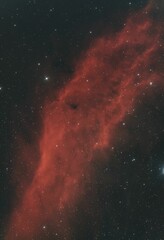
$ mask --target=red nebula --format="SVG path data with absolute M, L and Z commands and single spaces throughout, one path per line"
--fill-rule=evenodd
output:
M 93 42 L 90 47 L 81 58 L 76 67 L 75 73 L 71 80 L 59 91 L 56 100 L 46 103 L 43 116 L 43 128 L 39 144 L 40 154 L 39 164 L 34 174 L 32 183 L 27 188 L 20 204 L 14 211 L 10 220 L 8 232 L 6 236 L 6 240 L 20 239 L 22 240 L 37 239 L 46 239 L 45 231 L 48 225 L 50 231 L 55 233 L 57 231 L 61 239 L 71 239 L 71 227 L 67 217 L 67 213 L 70 206 L 74 206 L 85 190 L 83 182 L 87 173 L 89 177 L 89 163 L 94 160 L 96 152 L 100 153 L 106 149 L 111 147 L 114 134 L 119 123 L 123 121 L 127 114 L 131 112 L 137 102 L 138 97 L 145 91 L 149 91 L 155 85 L 159 83 L 161 79 L 160 69 L 156 70 L 156 62 L 161 47 L 160 43 L 161 29 L 143 12 L 129 18 L 124 27 L 121 31 L 110 36 L 101 37 Z M 60 216 L 63 215 L 65 220 L 59 223 Z M 69 232 L 66 230 L 69 225 Z

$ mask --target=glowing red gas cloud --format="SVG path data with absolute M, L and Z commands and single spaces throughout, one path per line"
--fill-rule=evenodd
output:
M 145 91 L 151 89 L 161 81 L 161 76 L 160 69 L 156 70 L 156 67 L 161 47 L 160 39 L 161 35 L 161 30 L 149 17 L 144 11 L 129 18 L 124 27 L 121 31 L 111 36 L 102 37 L 92 42 L 90 47 L 77 64 L 75 73 L 71 80 L 59 91 L 56 99 L 46 104 L 43 117 L 43 128 L 39 144 L 40 154 L 39 164 L 37 169 L 34 174 L 32 183 L 27 188 L 20 204 L 14 211 L 11 217 L 8 232 L 6 236 L 6 240 L 20 239 L 20 240 L 39 239 L 47 239 L 45 234 L 47 225 L 52 233 L 57 230 L 62 239 L 71 239 L 71 231 L 64 231 L 69 224 L 67 220 L 67 209 L 75 204 L 85 191 L 83 183 L 86 173 L 89 173 L 89 163 L 94 160 L 96 152 L 101 153 L 105 149 L 111 147 L 113 136 L 118 125 L 134 107 L 137 102 L 138 97 Z M 62 213 L 64 215 L 65 221 L 58 223 Z

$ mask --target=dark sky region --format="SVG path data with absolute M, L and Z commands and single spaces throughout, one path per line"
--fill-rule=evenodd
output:
M 163 42 L 163 21 L 164 7 L 162 1 L 126 0 L 61 0 L 0 0 L 0 161 L 0 240 L 129 240 L 164 240 L 164 127 Z

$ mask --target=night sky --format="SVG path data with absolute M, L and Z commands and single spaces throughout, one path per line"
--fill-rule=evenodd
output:
M 0 0 L 0 158 L 0 240 L 140 240 L 164 240 L 164 67 L 164 41 L 164 5 L 163 0 L 152 1 L 140 0 L 69 0 Z

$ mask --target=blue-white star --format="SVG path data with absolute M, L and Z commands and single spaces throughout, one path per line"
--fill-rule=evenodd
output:
M 164 175 L 164 167 L 162 167 L 162 175 Z
M 47 77 L 46 75 L 44 78 L 45 81 L 48 81 L 49 79 L 48 75 Z

